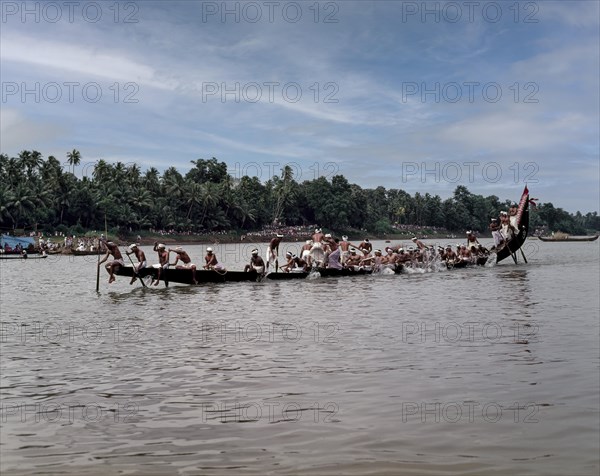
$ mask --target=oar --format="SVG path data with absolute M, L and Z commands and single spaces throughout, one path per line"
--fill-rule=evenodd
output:
M 523 258 L 523 259 L 527 265 L 528 262 L 522 248 L 520 248 L 521 254 Z
M 135 276 L 139 279 L 144 288 L 146 288 L 147 287 L 143 280 L 143 279 L 136 270 L 135 265 L 132 260 L 129 254 L 126 253 L 127 256 L 133 267 L 133 272 Z
M 99 290 L 100 272 L 100 254 L 98 254 L 97 264 L 97 268 L 96 285 L 96 291 L 98 294 Z

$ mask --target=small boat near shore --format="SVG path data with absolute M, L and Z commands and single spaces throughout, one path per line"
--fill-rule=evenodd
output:
M 5 254 L 0 254 L 0 260 L 29 260 L 44 259 L 48 257 L 47 255 L 37 255 L 31 256 L 19 254 L 13 254 L 3 253 Z
M 600 235 L 590 236 L 571 236 L 567 235 L 565 236 L 554 236 L 548 237 L 538 236 L 539 240 L 546 242 L 589 242 L 596 241 Z

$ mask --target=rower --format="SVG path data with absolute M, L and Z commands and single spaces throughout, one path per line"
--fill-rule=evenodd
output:
M 325 261 L 325 252 L 321 243 L 321 239 L 325 237 L 321 234 L 321 238 L 319 241 L 315 241 L 314 237 L 318 236 L 318 232 L 313 235 L 313 244 L 309 253 L 309 261 L 311 266 L 322 267 Z
M 500 226 L 496 218 L 492 218 L 489 227 L 490 230 L 495 243 L 492 249 L 500 248 L 504 243 L 504 238 L 500 230 Z
M 271 240 L 267 249 L 267 270 L 269 266 L 274 264 L 277 269 L 277 262 L 278 258 L 279 246 L 283 237 L 283 234 L 276 234 L 276 236 Z
M 417 246 L 419 250 L 424 250 L 428 247 L 415 236 L 410 240 Z
M 316 228 L 315 231 L 316 232 L 312 235 L 312 239 L 313 243 L 321 243 L 322 239 L 323 241 L 324 236 L 322 232 L 321 228 Z
M 447 262 L 451 261 L 455 261 L 457 258 L 457 254 L 453 251 L 452 247 L 449 243 L 446 247 L 444 255 L 445 259 Z
M 126 251 L 126 255 L 134 254 L 138 260 L 138 263 L 133 265 L 133 272 L 134 270 L 133 276 L 130 282 L 130 285 L 134 283 L 139 275 L 139 271 L 147 266 L 146 258 L 144 252 L 136 245 L 138 244 L 133 243 L 128 247 L 128 251 Z
M 348 236 L 344 235 L 343 234 L 342 239 L 342 240 L 339 244 L 339 246 L 341 250 L 340 261 L 343 265 L 346 261 L 349 255 L 349 250 L 351 246 L 350 242 L 348 240 Z
M 351 248 L 350 250 L 350 254 L 344 265 L 345 267 L 350 268 L 359 267 L 362 258 L 357 254 L 357 250 L 355 248 Z
M 397 258 L 397 262 L 401 264 L 405 263 L 411 260 L 409 255 L 403 247 L 399 247 L 397 251 L 398 255 Z
M 255 272 L 259 274 L 259 275 L 263 275 L 265 271 L 265 264 L 263 260 L 259 255 L 258 249 L 253 249 L 251 252 L 251 256 L 250 263 L 246 265 L 244 271 L 247 272 Z
M 222 271 L 226 271 L 223 265 L 219 264 L 216 254 L 214 254 L 213 250 L 210 246 L 206 249 L 205 264 L 203 268 L 209 270 Z
M 108 283 L 110 284 L 116 280 L 114 273 L 120 266 L 124 266 L 124 263 L 122 255 L 117 245 L 114 242 L 110 241 L 106 243 L 107 250 L 106 254 L 102 260 L 98 262 L 98 266 L 108 260 L 109 256 L 113 255 L 113 259 L 111 262 L 107 263 L 105 267 L 110 276 Z
M 152 282 L 156 287 L 159 283 L 161 275 L 169 268 L 169 254 L 166 250 L 166 246 L 155 241 L 153 250 L 157 252 L 159 263 L 158 265 L 154 265 L 158 268 L 158 272 L 156 280 Z M 168 282 L 165 280 L 165 286 L 168 286 Z
M 192 263 L 191 259 L 188 254 L 184 251 L 182 247 L 179 246 L 174 249 L 169 248 L 169 253 L 173 251 L 176 255 L 175 262 L 170 265 L 175 267 L 177 269 L 190 269 L 192 272 L 192 278 L 193 284 L 197 284 L 196 275 L 196 265 Z M 184 264 L 177 265 L 180 260 Z
M 376 271 L 380 269 L 382 264 L 383 264 L 383 260 L 382 251 L 378 249 L 374 251 L 374 256 L 367 257 L 362 260 L 361 261 L 361 265 L 371 265 L 374 271 Z
M 333 269 L 343 269 L 343 266 L 340 260 L 341 254 L 341 247 L 337 246 L 335 250 L 330 253 L 328 257 L 327 267 Z M 338 244 L 336 238 L 336 245 Z
M 308 271 L 307 270 L 308 264 L 304 260 L 299 257 L 295 255 L 293 255 L 292 259 L 294 268 L 296 269 L 300 269 L 304 272 Z
M 331 251 L 335 251 L 338 248 L 339 244 L 339 240 L 333 238 L 331 234 L 326 234 L 323 241 L 328 245 Z
M 470 230 L 466 232 L 467 238 L 467 247 L 471 250 L 475 250 L 479 244 L 478 240 L 473 232 L 473 231 Z
M 311 240 L 306 240 L 305 244 L 302 246 L 301 251 L 301 258 L 306 261 L 310 266 L 310 251 L 314 242 Z
M 471 250 L 467 248 L 466 245 L 460 245 L 460 249 L 459 254 L 460 259 L 464 261 L 470 261 L 472 256 Z
M 358 248 L 361 250 L 367 250 L 369 254 L 372 250 L 372 245 L 369 240 L 368 238 L 365 238 L 360 244 Z
M 285 272 L 290 272 L 290 271 L 294 265 L 293 253 L 289 251 L 287 252 L 286 253 L 286 258 L 287 262 L 284 266 L 280 267 L 281 270 Z

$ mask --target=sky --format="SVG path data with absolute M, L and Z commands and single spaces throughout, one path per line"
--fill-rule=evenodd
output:
M 1 1 L 0 38 L 1 107 L 0 112 L 0 152 L 14 157 L 22 150 L 37 150 L 66 164 L 66 153 L 75 148 L 82 153 L 78 176 L 89 175 L 98 159 L 163 169 L 173 166 L 185 173 L 193 160 L 215 158 L 226 163 L 232 176 L 255 175 L 265 181 L 289 164 L 299 181 L 341 174 L 364 188 L 386 187 L 450 197 L 459 184 L 473 192 L 517 201 L 526 182 L 533 197 L 575 213 L 600 210 L 600 10 L 598 1 L 414 1 L 263 1 L 229 2 L 171 1 L 25 2 Z

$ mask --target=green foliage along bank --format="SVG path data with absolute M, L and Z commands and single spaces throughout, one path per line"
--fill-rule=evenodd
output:
M 235 180 L 228 172 L 226 164 L 215 159 L 192 161 L 192 168 L 184 175 L 172 166 L 161 173 L 154 167 L 142 171 L 138 165 L 112 164 L 100 159 L 78 179 L 75 172 L 81 161 L 81 154 L 75 149 L 65 154 L 70 167 L 65 171 L 59 160 L 52 156 L 44 159 L 38 151 L 24 151 L 14 158 L 0 153 L 0 228 L 5 232 L 17 229 L 49 231 L 61 230 L 81 233 L 87 230 L 104 230 L 105 218 L 111 227 L 126 231 L 171 230 L 207 233 L 229 230 L 241 232 L 261 229 L 268 225 L 297 226 L 316 223 L 333 230 L 361 230 L 377 235 L 396 233 L 408 225 L 439 228 L 459 232 L 470 229 L 482 232 L 486 230 L 490 219 L 510 203 L 495 196 L 484 197 L 470 193 L 466 187 L 458 185 L 452 198 L 443 200 L 437 195 L 416 193 L 412 196 L 401 189 L 364 189 L 350 182 L 342 175 L 333 176 L 330 181 L 324 177 L 299 183 L 294 180 L 292 169 L 287 166 L 264 183 L 256 177 L 245 176 Z M 600 229 L 600 222 L 597 212 L 571 214 L 548 203 L 542 203 L 532 215 L 532 229 L 560 230 L 572 234 L 583 234 Z

